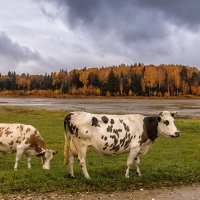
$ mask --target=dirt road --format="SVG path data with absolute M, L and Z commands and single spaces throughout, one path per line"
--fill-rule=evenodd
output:
M 16 200 L 20 199 L 29 200 L 60 200 L 58 199 L 65 200 L 108 200 L 106 199 L 113 200 L 124 200 L 128 199 L 135 200 L 172 200 L 170 199 L 177 200 L 200 200 L 200 185 L 194 185 L 190 187 L 168 188 L 157 189 L 151 190 L 147 190 L 141 189 L 136 191 L 130 192 L 117 192 L 109 194 L 107 193 L 80 193 L 72 194 L 50 193 L 43 194 L 31 193 L 22 194 L 8 195 L 0 195 L 0 199 L 5 200 Z

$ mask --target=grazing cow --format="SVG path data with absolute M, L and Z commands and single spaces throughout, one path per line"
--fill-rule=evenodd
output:
M 152 117 L 145 116 L 138 114 L 118 115 L 93 114 L 85 112 L 72 112 L 68 114 L 65 118 L 64 122 L 65 136 L 65 163 L 68 164 L 68 169 L 69 177 L 74 177 L 73 167 L 74 157 L 77 156 L 81 166 L 84 176 L 88 179 L 90 179 L 86 166 L 86 156 L 88 147 L 92 147 L 94 149 L 98 152 L 105 155 L 116 155 L 124 153 L 128 153 L 127 166 L 125 176 L 129 179 L 129 169 L 134 160 L 136 165 L 138 175 L 141 176 L 141 173 L 139 167 L 140 162 L 139 155 L 147 153 L 157 137 L 161 134 L 168 136 L 174 137 L 178 137 L 180 132 L 179 132 L 174 124 L 174 115 L 168 111 L 162 111 L 158 116 Z M 66 129 L 68 130 L 69 134 L 66 133 Z
M 16 159 L 14 167 L 14 170 L 17 170 L 18 166 L 18 162 L 19 162 L 22 155 L 24 153 L 26 154 L 28 169 L 32 168 L 31 167 L 31 160 L 32 156 L 37 156 L 42 158 L 43 169 L 50 169 L 50 161 L 57 152 L 47 149 L 46 145 L 43 139 L 37 129 L 30 125 L 18 124 L 14 124 L 0 123 L 0 153 L 11 153 L 16 152 Z

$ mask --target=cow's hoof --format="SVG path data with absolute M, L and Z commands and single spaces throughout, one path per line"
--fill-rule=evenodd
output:
M 125 178 L 129 179 L 129 175 L 125 175 Z
M 74 178 L 76 177 L 70 174 L 66 174 L 65 177 L 66 178 L 76 179 Z
M 137 173 L 138 177 L 142 177 L 142 174 L 141 173 Z

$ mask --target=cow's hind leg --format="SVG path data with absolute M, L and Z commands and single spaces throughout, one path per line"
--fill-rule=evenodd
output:
M 26 154 L 27 165 L 28 169 L 31 169 L 31 162 L 32 156 L 31 156 L 28 154 Z
M 15 161 L 14 170 L 17 170 L 19 161 L 20 161 L 21 157 L 24 152 L 24 149 L 22 148 L 17 148 L 16 157 Z
M 80 163 L 80 165 L 82 169 L 83 173 L 85 177 L 85 178 L 90 179 L 91 179 L 89 174 L 87 170 L 86 163 L 87 146 L 85 145 L 81 145 L 81 147 L 78 151 L 78 159 Z
M 69 153 L 69 157 L 68 170 L 68 177 L 70 178 L 74 178 L 74 172 L 73 168 L 74 162 L 74 157 L 71 151 Z
M 125 176 L 127 178 L 129 178 L 129 173 L 130 167 L 137 155 L 139 151 L 139 148 L 134 148 L 130 150 L 127 161 L 127 166 Z
M 138 175 L 138 176 L 142 176 L 139 166 L 140 164 L 140 160 L 138 155 L 134 160 L 136 165 L 136 171 Z

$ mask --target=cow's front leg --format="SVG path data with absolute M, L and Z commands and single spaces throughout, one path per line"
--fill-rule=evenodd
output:
M 138 155 L 134 160 L 136 165 L 136 171 L 138 175 L 138 176 L 142 176 L 139 166 L 140 164 L 140 160 Z
M 78 153 L 78 157 L 80 164 L 81 167 L 84 175 L 86 177 L 84 178 L 91 179 L 89 174 L 87 170 L 86 163 L 86 158 L 87 150 L 87 146 L 82 146 L 79 152 Z
M 140 149 L 141 148 L 134 148 L 130 150 L 127 161 L 127 166 L 125 176 L 127 178 L 129 178 L 129 173 L 130 167 L 136 157 L 137 156 Z
M 26 155 L 27 165 L 28 169 L 31 169 L 31 162 L 32 156 L 31 156 L 27 154 Z
M 24 152 L 24 149 L 18 148 L 16 153 L 16 157 L 15 161 L 14 170 L 17 170 L 19 161 L 20 161 L 21 157 Z

